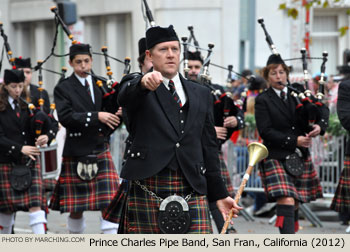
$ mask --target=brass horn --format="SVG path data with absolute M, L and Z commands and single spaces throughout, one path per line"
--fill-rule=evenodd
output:
M 262 160 L 268 156 L 268 151 L 266 147 L 262 144 L 257 142 L 253 142 L 248 145 L 249 161 L 248 167 L 238 190 L 236 193 L 234 201 L 238 204 L 239 200 L 248 180 L 249 180 L 250 175 L 253 170 L 255 165 Z M 225 234 L 229 224 L 233 216 L 233 209 L 231 209 L 227 217 L 224 225 L 221 231 L 221 234 Z

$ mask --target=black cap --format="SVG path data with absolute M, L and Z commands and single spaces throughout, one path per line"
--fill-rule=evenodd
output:
M 342 66 L 338 66 L 337 68 L 340 74 L 346 75 L 350 74 L 350 66 L 348 65 L 340 65 Z
M 14 61 L 16 68 L 31 68 L 31 62 L 30 58 L 26 58 L 24 59 L 20 57 L 19 58 L 15 58 L 15 61 Z
M 91 48 L 89 44 L 73 44 L 69 49 L 69 55 L 70 59 L 75 58 L 73 57 L 79 54 L 84 54 L 92 56 L 91 49 Z
M 270 55 L 267 61 L 266 66 L 267 66 L 271 64 L 285 64 L 285 63 L 279 54 L 277 54 L 279 55 L 273 54 L 271 55 Z
M 149 28 L 146 32 L 146 41 L 147 49 L 151 49 L 152 48 L 157 44 L 164 42 L 173 41 L 179 41 L 179 39 L 174 29 L 173 30 L 173 25 L 170 25 L 170 26 L 166 28 L 157 26 Z
M 246 70 L 243 70 L 241 74 L 244 78 L 248 78 L 249 79 L 252 74 L 252 71 L 248 69 L 244 69 Z
M 264 89 L 266 86 L 266 82 L 262 77 L 258 76 L 252 76 L 249 80 L 249 90 L 257 90 Z
M 189 51 L 188 52 L 188 60 L 197 60 L 201 62 L 203 65 L 203 60 L 200 52 L 198 51 L 193 52 Z
M 6 85 L 12 83 L 17 83 L 24 82 L 25 78 L 24 72 L 22 70 L 12 69 L 13 70 L 6 69 L 4 73 L 4 81 Z
M 138 41 L 138 44 L 139 56 L 143 54 L 144 52 L 145 54 L 146 48 L 146 38 L 144 37 L 142 38 Z

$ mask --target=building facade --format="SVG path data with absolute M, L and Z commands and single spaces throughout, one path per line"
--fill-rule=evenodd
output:
M 329 51 L 329 59 L 327 63 L 327 72 L 331 74 L 337 74 L 336 66 L 342 64 L 342 54 L 345 48 L 349 48 L 350 37 L 349 32 L 343 37 L 339 36 L 338 27 L 349 25 L 349 17 L 346 12 L 350 5 L 346 1 L 340 5 L 325 9 L 319 8 L 311 9 L 309 26 L 305 22 L 305 9 L 300 7 L 300 2 L 275 0 L 147 0 L 157 25 L 166 26 L 173 24 L 179 37 L 189 36 L 188 26 L 192 25 L 197 39 L 201 48 L 208 49 L 208 43 L 214 43 L 214 47 L 211 62 L 226 67 L 231 64 L 237 73 L 247 68 L 254 70 L 264 66 L 268 57 L 271 53 L 265 41 L 265 34 L 256 20 L 263 16 L 266 27 L 283 58 L 295 58 L 300 57 L 300 48 L 304 47 L 305 31 L 310 30 L 310 55 L 314 57 L 321 57 L 324 50 Z M 137 42 L 145 33 L 147 27 L 143 11 L 142 0 L 70 0 L 76 3 L 77 9 L 78 23 L 70 27 L 76 39 L 82 42 L 91 44 L 94 52 L 99 53 L 102 46 L 108 46 L 108 54 L 123 61 L 125 57 L 131 57 L 132 71 L 138 71 L 137 57 L 138 55 Z M 51 0 L 0 0 L 0 20 L 8 37 L 14 56 L 31 57 L 34 66 L 37 60 L 43 60 L 50 54 L 56 30 L 54 15 L 49 9 L 57 3 Z M 44 68 L 59 71 L 62 66 L 68 66 L 68 57 L 52 57 L 45 63 Z M 59 31 L 55 54 L 66 54 L 71 43 L 63 33 Z M 227 77 L 227 71 L 211 66 L 209 70 L 214 82 L 224 84 Z M 297 20 L 288 17 L 286 12 L 278 9 L 279 4 L 286 1 L 289 6 L 295 5 L 299 12 L 299 16 Z M 44 87 L 51 93 L 60 76 L 44 72 Z M 94 72 L 99 75 L 106 75 L 103 56 L 94 54 Z M 123 64 L 110 60 L 114 78 L 120 81 L 124 68 Z M 309 61 L 309 70 L 311 74 L 319 70 L 321 61 Z M 301 73 L 301 62 L 293 61 L 296 76 Z M 9 66 L 7 62 L 3 64 L 3 69 Z M 36 83 L 36 73 L 32 81 Z M 203 54 L 204 58 L 207 54 L 204 50 Z

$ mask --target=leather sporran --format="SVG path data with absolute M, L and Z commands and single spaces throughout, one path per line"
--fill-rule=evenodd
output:
M 288 174 L 294 177 L 298 177 L 302 175 L 304 171 L 304 163 L 301 152 L 297 149 L 297 151 L 287 156 L 285 160 L 285 169 Z
M 78 161 L 77 168 L 77 174 L 79 177 L 80 178 L 85 181 L 89 181 L 93 179 L 97 176 L 98 172 L 98 168 L 97 155 L 87 155 L 89 156 L 80 157 L 76 160 Z
M 158 225 L 162 233 L 167 234 L 183 234 L 187 232 L 189 228 L 191 223 L 191 219 L 189 211 L 189 207 L 187 201 L 183 198 L 177 195 L 173 195 L 168 197 L 163 200 L 159 208 Z
M 28 190 L 32 183 L 32 178 L 31 169 L 29 165 L 14 165 L 10 173 L 10 184 L 13 189 L 17 191 L 24 191 Z

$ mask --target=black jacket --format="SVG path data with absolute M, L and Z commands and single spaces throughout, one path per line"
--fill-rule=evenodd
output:
M 93 84 L 95 100 L 95 104 L 93 103 L 86 90 L 73 73 L 71 76 L 58 83 L 54 90 L 54 97 L 59 121 L 66 129 L 66 138 L 63 152 L 63 156 L 70 157 L 84 156 L 90 154 L 97 146 L 102 144 L 109 139 L 109 135 L 113 132 L 107 126 L 98 120 L 98 112 L 103 111 L 114 113 L 118 110 L 118 106 L 116 103 L 116 98 L 117 92 L 104 99 L 101 89 L 96 85 L 96 81 L 93 77 Z M 104 84 L 105 88 L 107 89 L 106 85 Z
M 274 90 L 271 87 L 266 90 L 257 96 L 255 103 L 255 116 L 257 128 L 260 135 L 269 152 L 269 158 L 276 159 L 283 159 L 288 155 L 294 152 L 297 146 L 297 137 L 305 134 L 305 123 L 301 117 L 296 112 L 296 102 L 289 92 L 287 93 L 288 101 L 288 106 L 278 97 Z M 321 133 L 323 135 L 328 125 L 329 111 L 325 105 L 320 108 L 320 119 L 314 123 L 318 124 L 321 128 Z M 300 148 L 304 155 L 308 155 L 308 150 L 305 148 Z
M 232 99 L 226 95 L 224 90 L 223 87 L 217 84 L 211 84 L 215 89 L 220 90 L 221 94 L 218 98 L 213 95 L 214 103 L 214 122 L 215 126 L 223 127 L 223 123 L 225 118 L 229 116 L 235 116 L 237 120 L 237 126 L 234 128 L 227 128 L 227 136 L 225 141 L 229 139 L 233 133 L 233 132 L 244 128 L 245 127 L 244 116 L 244 112 L 240 108 L 235 105 L 233 99 Z M 218 141 L 218 143 L 221 150 L 221 144 L 225 143 L 223 141 Z M 219 100 L 216 99 L 219 98 Z
M 143 179 L 153 176 L 169 165 L 172 160 L 176 159 L 187 180 L 194 190 L 202 194 L 207 194 L 210 201 L 225 198 L 228 194 L 220 174 L 218 155 L 218 147 L 216 143 L 216 135 L 214 127 L 212 97 L 208 89 L 196 83 L 187 80 L 180 76 L 187 98 L 188 109 L 183 133 L 180 129 L 179 118 L 181 113 L 178 106 L 165 86 L 161 84 L 154 92 L 142 89 L 140 85 L 142 75 L 136 73 L 124 77 L 121 83 L 118 101 L 128 115 L 131 145 L 121 172 L 121 177 L 130 180 Z
M 21 160 L 22 155 L 21 150 L 24 145 L 34 145 L 35 137 L 33 127 L 31 127 L 32 121 L 30 117 L 27 109 L 21 109 L 21 115 L 19 119 L 15 112 L 9 104 L 5 110 L 0 112 L 0 163 L 16 162 Z
M 340 83 L 338 90 L 337 111 L 339 119 L 342 125 L 348 132 L 349 134 L 350 130 L 350 80 L 347 80 Z M 349 138 L 346 144 L 346 148 L 345 155 L 350 155 L 350 140 Z

